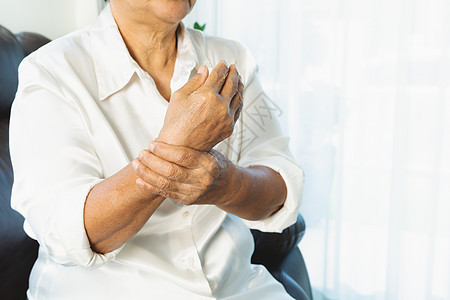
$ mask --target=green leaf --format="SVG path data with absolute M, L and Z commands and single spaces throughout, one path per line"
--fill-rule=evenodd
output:
M 202 25 L 201 25 L 197 22 L 195 22 L 194 25 L 194 29 L 201 30 L 199 31 L 204 31 L 205 27 L 206 27 L 206 23 Z

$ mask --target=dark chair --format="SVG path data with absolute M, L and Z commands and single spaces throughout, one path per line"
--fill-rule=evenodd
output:
M 282 283 L 287 292 L 293 297 L 298 300 L 312 300 L 312 293 L 307 269 L 302 255 L 298 246 L 305 233 L 305 223 L 303 217 L 299 213 L 296 223 L 286 229 L 281 233 L 267 233 L 256 230 L 251 230 L 255 243 L 255 250 L 252 257 L 252 263 L 264 265 L 277 280 Z
M 37 257 L 38 243 L 27 236 L 23 230 L 23 216 L 11 209 L 10 200 L 13 176 L 9 152 L 9 118 L 11 105 L 17 89 L 17 70 L 20 62 L 27 55 L 49 41 L 48 39 L 40 35 L 31 33 L 21 33 L 16 36 L 0 25 L 0 299 L 25 299 L 28 286 L 28 280 L 32 266 Z
M 11 188 L 13 180 L 13 176 L 9 152 L 8 139 L 10 110 L 17 88 L 17 68 L 23 58 L 51 40 L 40 35 L 32 33 L 20 33 L 15 35 L 0 25 L 0 298 L 5 300 L 16 299 L 26 299 L 26 291 L 28 287 L 28 280 L 31 269 L 37 257 L 38 243 L 27 236 L 23 230 L 23 217 L 12 209 L 10 205 Z M 251 230 L 255 240 L 255 250 L 251 262 L 265 265 L 275 278 L 283 284 L 288 293 L 296 299 L 307 300 L 312 299 L 310 285 L 307 270 L 301 254 L 297 246 L 303 236 L 305 228 L 304 222 L 300 214 L 297 223 L 286 229 L 281 234 L 269 233 L 263 233 L 256 230 Z

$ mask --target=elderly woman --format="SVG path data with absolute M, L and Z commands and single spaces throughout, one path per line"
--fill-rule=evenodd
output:
M 261 265 L 251 265 L 250 260 L 254 245 L 248 227 L 278 233 L 295 221 L 298 212 L 303 172 L 293 161 L 288 149 L 288 139 L 282 135 L 257 77 L 257 66 L 246 48 L 235 42 L 205 35 L 198 31 L 186 29 L 181 21 L 194 5 L 195 0 L 112 0 L 93 25 L 52 42 L 24 60 L 19 69 L 19 89 L 12 109 L 11 128 L 11 152 L 15 177 L 11 205 L 25 217 L 25 231 L 40 244 L 39 256 L 31 274 L 28 299 L 290 299 L 284 289 Z M 257 116 L 246 111 L 253 108 L 263 113 Z

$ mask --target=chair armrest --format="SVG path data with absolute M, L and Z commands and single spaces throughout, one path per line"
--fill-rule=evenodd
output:
M 282 284 L 287 292 L 293 297 L 298 300 L 312 300 L 312 292 L 309 277 L 306 266 L 298 245 L 305 233 L 305 223 L 303 218 L 299 213 L 296 223 L 287 228 L 281 233 L 268 233 L 257 230 L 251 230 L 255 243 L 255 249 L 251 261 L 254 264 L 260 264 L 265 266 L 272 275 L 276 279 Z
M 282 233 L 275 233 L 263 232 L 253 229 L 251 230 L 255 244 L 255 250 L 252 257 L 252 263 L 257 264 L 271 265 L 272 264 L 277 265 L 297 246 L 303 237 L 305 232 L 305 223 L 301 214 L 299 214 L 295 223 L 282 231 Z
M 272 267 L 269 271 L 278 281 L 282 283 L 288 293 L 296 299 L 299 300 L 313 300 L 312 291 L 309 277 L 307 269 L 303 257 L 299 248 L 297 248 L 292 250 L 283 260 L 278 266 Z

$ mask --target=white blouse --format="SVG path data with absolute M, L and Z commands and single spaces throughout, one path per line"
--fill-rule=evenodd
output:
M 265 220 L 253 221 L 242 220 L 211 205 L 184 206 L 171 199 L 166 199 L 137 234 L 118 249 L 103 255 L 92 251 L 84 228 L 83 215 L 84 202 L 89 191 L 94 185 L 117 172 L 134 159 L 158 134 L 162 126 L 168 103 L 159 93 L 152 78 L 132 59 L 124 43 L 108 5 L 93 25 L 54 41 L 27 57 L 19 67 L 19 88 L 11 111 L 10 146 L 15 178 L 12 194 L 12 206 L 25 217 L 25 232 L 40 243 L 39 256 L 32 270 L 28 295 L 30 299 L 290 299 L 282 287 L 263 266 L 249 264 L 254 245 L 248 227 L 268 231 L 279 232 L 295 222 L 300 203 L 304 172 L 294 161 L 288 149 L 288 138 L 281 135 L 277 119 L 281 109 L 265 95 L 257 77 L 257 67 L 249 51 L 236 42 L 205 35 L 199 31 L 184 28 L 182 24 L 178 34 L 178 53 L 171 85 L 172 92 L 183 86 L 202 64 L 212 70 L 219 60 L 237 64 L 245 85 L 244 96 L 244 110 L 232 136 L 215 147 L 239 166 L 264 165 L 278 171 L 286 182 L 288 194 L 285 204 L 278 212 Z

